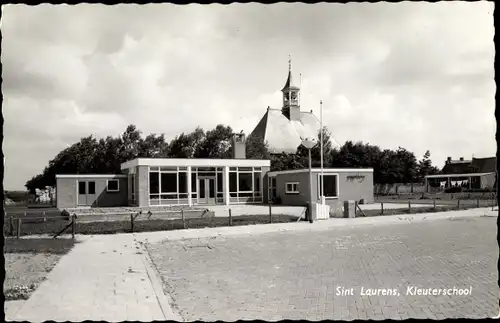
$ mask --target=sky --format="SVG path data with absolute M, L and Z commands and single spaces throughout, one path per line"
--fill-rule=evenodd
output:
M 4 187 L 9 190 L 23 189 L 26 181 L 39 173 L 58 152 L 91 133 L 99 138 L 123 133 L 128 124 L 134 124 L 145 134 L 164 133 L 169 140 L 183 132 L 190 132 L 198 126 L 208 130 L 221 123 L 249 134 L 269 107 L 282 108 L 281 90 L 286 80 L 290 54 L 294 78 L 301 86 L 301 109 L 320 115 L 320 99 L 323 103 L 323 120 L 336 142 L 361 141 L 389 149 L 407 148 L 419 158 L 429 149 L 434 166 L 442 167 L 446 157 L 487 157 L 496 154 L 494 111 L 495 107 L 493 2 L 413 2 L 393 3 L 318 4 L 279 4 L 183 5 L 162 4 L 109 6 L 94 4 L 64 5 L 2 5 L 2 56 L 5 173 Z

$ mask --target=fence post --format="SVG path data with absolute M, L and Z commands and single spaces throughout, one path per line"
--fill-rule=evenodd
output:
M 461 209 L 460 208 L 460 199 L 458 199 L 457 202 L 457 210 Z
M 356 201 L 355 200 L 354 212 L 355 210 L 354 214 L 355 212 L 355 217 L 357 217 L 358 202 Z
M 480 201 L 478 197 L 477 199 L 477 208 L 481 207 L 480 206 Z
M 381 215 L 385 214 L 384 213 L 383 201 L 382 203 L 381 201 Z
M 232 212 L 230 208 L 229 211 L 229 226 L 232 226 Z
M 19 239 L 20 238 L 21 230 L 22 219 L 20 218 L 18 218 L 17 225 L 17 239 Z
M 271 224 L 272 222 L 272 213 L 271 204 L 269 204 L 269 220 Z
M 130 214 L 131 226 L 131 233 L 135 232 L 134 231 L 134 219 L 133 214 Z
M 409 213 L 411 213 L 411 202 L 409 199 L 408 203 Z
M 76 217 L 74 213 L 72 216 L 72 238 L 74 241 L 76 230 Z
M 186 229 L 186 226 L 184 213 L 184 209 L 181 209 L 181 215 L 183 227 L 183 229 Z

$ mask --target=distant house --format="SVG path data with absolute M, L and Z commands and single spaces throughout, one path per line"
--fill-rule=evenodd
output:
M 295 153 L 302 142 L 301 138 L 314 138 L 316 139 L 321 128 L 320 120 L 311 112 L 300 111 L 300 88 L 294 84 L 292 78 L 291 65 L 290 63 L 288 76 L 287 80 L 282 90 L 283 96 L 283 107 L 280 109 L 272 109 L 268 107 L 266 112 L 248 138 L 255 137 L 262 141 L 267 142 L 270 153 L 275 154 L 284 152 L 287 153 Z
M 450 157 L 448 157 L 442 170 L 443 174 L 437 175 L 429 175 L 425 177 L 426 192 L 437 192 L 452 188 L 461 188 L 464 190 L 484 190 L 482 189 L 493 190 L 496 188 L 496 157 L 480 158 L 472 158 L 472 160 L 466 160 L 462 157 L 458 160 L 454 160 Z

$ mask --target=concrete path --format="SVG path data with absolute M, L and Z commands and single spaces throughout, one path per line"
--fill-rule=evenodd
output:
M 227 211 L 231 208 L 232 216 L 255 215 L 265 215 L 269 214 L 269 205 L 232 205 L 228 206 L 222 205 L 217 205 L 215 206 L 210 206 L 209 209 L 214 212 L 216 217 L 228 217 L 229 211 Z M 284 214 L 299 217 L 305 213 L 305 207 L 301 206 L 293 206 L 271 205 L 271 211 L 273 215 Z
M 17 312 L 14 316 L 6 319 L 20 321 L 41 322 L 49 320 L 62 321 L 102 320 L 112 322 L 127 321 L 145 321 L 177 319 L 168 306 L 168 301 L 163 293 L 162 288 L 150 264 L 147 254 L 139 243 L 135 241 L 133 235 L 125 235 L 82 237 L 78 237 L 80 241 L 68 255 L 64 256 L 48 276 L 46 280 Z
M 162 285 L 147 253 L 143 247 L 144 243 L 153 243 L 162 241 L 219 236 L 249 235 L 285 231 L 307 231 L 328 230 L 338 227 L 353 227 L 364 225 L 369 226 L 400 223 L 409 224 L 415 222 L 451 218 L 489 216 L 497 216 L 497 211 L 491 211 L 491 208 L 397 216 L 376 217 L 347 219 L 333 219 L 318 221 L 312 224 L 307 222 L 199 229 L 125 234 L 90 236 L 76 236 L 80 242 L 67 255 L 62 258 L 46 279 L 25 304 L 11 317 L 6 317 L 7 320 L 42 322 L 47 320 L 64 321 L 102 320 L 111 322 L 126 321 L 182 320 L 170 307 L 170 298 L 163 293 Z

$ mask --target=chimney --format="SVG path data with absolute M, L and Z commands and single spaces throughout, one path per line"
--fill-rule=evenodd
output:
M 446 164 L 451 163 L 452 157 L 447 157 L 447 159 Z
M 245 134 L 243 132 L 236 134 L 236 133 L 232 135 L 232 141 L 231 139 L 232 149 L 232 158 L 235 159 L 246 159 L 246 138 Z
M 464 157 L 460 157 L 459 160 L 463 162 L 464 161 Z

